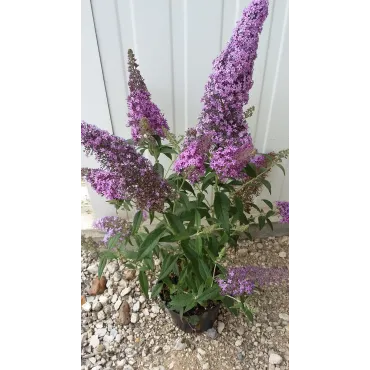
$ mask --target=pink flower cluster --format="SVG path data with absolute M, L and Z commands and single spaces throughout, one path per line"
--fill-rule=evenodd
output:
M 163 138 L 165 137 L 165 130 L 169 130 L 167 122 L 157 106 L 151 100 L 151 96 L 149 92 L 138 68 L 134 54 L 131 49 L 128 52 L 128 60 L 129 82 L 128 82 L 130 93 L 127 100 L 128 102 L 128 124 L 131 128 L 132 137 L 135 142 L 139 142 L 143 138 L 145 134 L 153 135 L 157 135 Z M 145 117 L 149 127 L 143 127 L 142 121 Z
M 205 87 L 205 92 L 202 98 L 203 107 L 198 124 L 196 128 L 197 136 L 196 140 L 204 136 L 211 137 L 213 144 L 209 149 L 209 153 L 203 155 L 211 158 L 210 166 L 214 169 L 220 178 L 225 179 L 231 177 L 238 178 L 242 177 L 242 170 L 246 164 L 245 157 L 240 155 L 238 148 L 251 153 L 253 149 L 252 139 L 243 112 L 243 106 L 247 104 L 249 99 L 249 92 L 253 84 L 252 78 L 254 63 L 257 56 L 258 43 L 263 24 L 268 14 L 268 0 L 253 0 L 249 6 L 243 12 L 243 16 L 236 25 L 231 38 L 222 52 L 213 62 L 213 70 Z M 184 171 L 193 165 L 190 161 L 186 162 L 187 154 L 181 157 L 181 165 L 176 166 L 176 172 Z M 186 140 L 183 150 L 185 152 L 194 150 L 194 148 L 188 149 L 189 145 L 195 146 L 190 139 L 188 145 Z M 197 160 L 198 168 L 196 175 L 202 173 L 201 167 Z M 195 181 L 200 177 L 194 176 Z
M 91 183 L 98 192 L 104 192 L 109 194 L 108 187 L 116 185 L 120 187 L 114 191 L 114 196 L 120 194 L 125 199 L 129 199 L 134 201 L 138 209 L 143 209 L 161 211 L 163 208 L 165 199 L 171 196 L 172 190 L 167 181 L 163 180 L 155 170 L 149 160 L 144 157 L 136 151 L 135 147 L 131 145 L 123 139 L 113 135 L 106 131 L 100 129 L 94 125 L 90 125 L 82 121 L 81 126 L 81 142 L 84 147 L 85 153 L 89 155 L 94 154 L 96 159 L 100 162 L 103 170 L 108 170 L 109 174 L 102 176 L 102 173 L 97 173 L 93 171 L 94 177 L 90 177 Z M 108 177 L 111 182 L 107 182 Z M 99 180 L 104 181 L 101 184 Z

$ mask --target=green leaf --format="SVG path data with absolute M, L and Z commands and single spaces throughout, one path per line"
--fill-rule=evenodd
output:
M 180 202 L 184 205 L 187 210 L 190 208 L 189 198 L 188 197 L 185 193 L 181 192 L 180 193 Z
M 243 312 L 250 321 L 253 322 L 253 315 L 251 311 L 243 304 L 242 303 L 241 308 Z
M 158 296 L 162 289 L 163 285 L 162 281 L 161 283 L 156 284 L 152 289 L 151 299 L 152 297 L 152 299 Z
M 250 164 L 248 164 L 245 168 L 245 172 L 246 172 L 248 176 L 253 178 L 257 176 L 256 172 L 255 167 Z
M 280 164 L 276 164 L 282 171 L 284 175 L 286 175 L 284 167 Z
M 211 185 L 216 175 L 214 172 L 209 172 L 204 178 L 202 182 L 203 182 L 202 187 L 203 192 L 207 187 Z
M 229 214 L 228 214 L 230 206 L 230 202 L 226 194 L 220 192 L 216 192 L 215 194 L 214 207 L 215 213 L 218 220 L 227 233 L 229 230 Z
M 146 258 L 145 257 L 144 262 L 148 268 L 148 269 L 153 270 L 155 269 L 154 263 L 152 258 Z
M 200 317 L 196 315 L 194 315 L 186 317 L 188 322 L 189 322 L 190 325 L 195 326 L 199 323 L 200 319 Z
M 199 269 L 201 276 L 203 280 L 208 280 L 206 279 L 210 276 L 212 276 L 210 271 L 208 267 L 205 262 L 201 259 L 200 258 L 198 262 L 199 264 Z
M 200 303 L 209 300 L 214 300 L 219 297 L 219 293 L 220 289 L 218 285 L 216 284 L 211 287 L 207 288 L 201 295 L 197 297 L 197 302 Z
M 175 234 L 181 234 L 186 232 L 185 228 L 183 224 L 177 216 L 171 213 L 164 213 L 164 217 L 169 226 L 171 231 Z
M 267 218 L 272 216 L 275 215 L 275 211 L 271 210 L 269 210 L 266 215 Z
M 184 307 L 188 305 L 189 303 L 193 303 L 194 302 L 194 298 L 191 294 L 179 293 L 172 297 L 171 296 L 171 300 L 169 303 L 171 307 Z
M 164 225 L 160 225 L 160 226 L 147 235 L 144 241 L 141 243 L 137 257 L 138 260 L 142 259 L 151 253 L 152 251 L 158 243 L 159 240 L 165 230 L 165 226 Z
M 268 180 L 262 179 L 261 178 L 261 183 L 268 189 L 270 194 L 271 194 L 271 186 L 270 182 L 266 181 Z
M 199 211 L 195 209 L 194 213 L 195 221 L 195 225 L 197 228 L 198 230 L 201 225 L 201 217 Z
M 261 200 L 264 201 L 271 210 L 273 209 L 273 205 L 271 201 L 264 199 Z
M 182 188 L 183 189 L 190 192 L 195 196 L 195 193 L 193 188 L 189 182 L 188 181 L 184 181 Z
M 116 245 L 121 235 L 119 232 L 118 234 L 117 234 L 113 236 L 108 240 L 107 247 L 109 250 L 113 249 Z
M 273 229 L 273 225 L 271 221 L 267 218 L 266 217 L 266 222 L 267 222 L 271 229 L 272 231 Z
M 143 213 L 140 209 L 135 215 L 133 220 L 132 233 L 134 236 L 137 233 L 140 227 L 143 217 Z
M 147 277 L 144 271 L 140 271 L 139 274 L 139 280 L 141 288 L 146 298 L 148 298 L 148 286 L 149 286 Z
M 195 249 L 198 255 L 200 256 L 202 251 L 202 246 L 203 242 L 202 238 L 198 235 L 197 237 L 196 235 L 195 242 Z
M 154 220 L 155 212 L 153 211 L 149 211 L 150 223 L 151 225 L 153 221 Z
M 156 135 L 152 135 L 156 141 L 159 147 L 160 145 L 161 147 L 161 140 L 160 136 Z
M 162 153 L 167 153 L 176 154 L 177 152 L 172 148 L 168 146 L 161 146 L 160 151 Z
M 237 209 L 238 218 L 241 224 L 245 224 L 247 223 L 247 219 L 244 213 L 244 208 L 243 203 L 241 199 L 237 197 L 234 198 L 235 204 L 235 205 Z
M 257 212 L 261 212 L 260 208 L 256 205 L 253 203 L 246 203 L 247 205 L 256 209 L 257 210 L 259 211 Z
M 222 301 L 226 307 L 232 314 L 236 316 L 238 314 L 238 310 L 234 307 L 235 300 L 229 297 L 225 296 L 223 296 Z
M 107 263 L 107 259 L 108 260 L 106 256 L 102 256 L 100 259 L 98 270 L 98 275 L 99 279 L 101 278 L 102 274 Z
M 162 268 L 159 276 L 158 277 L 158 281 L 162 280 L 164 277 L 168 276 L 171 271 L 173 270 L 174 266 L 177 262 L 178 258 L 178 255 L 165 254 L 167 255 L 165 256 L 162 264 Z
M 259 216 L 258 219 L 259 228 L 260 230 L 264 227 L 265 223 L 265 216 Z
M 164 168 L 161 164 L 157 162 L 158 163 L 153 164 L 155 165 L 153 166 L 156 171 L 160 176 L 162 179 L 164 176 Z
M 109 250 L 104 250 L 106 251 L 102 251 L 99 255 L 99 257 L 103 257 L 107 258 L 107 260 L 117 259 L 118 258 L 117 254 L 116 254 L 113 252 Z

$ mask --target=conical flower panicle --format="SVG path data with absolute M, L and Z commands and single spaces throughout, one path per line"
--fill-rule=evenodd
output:
M 254 147 L 242 107 L 247 104 L 249 99 L 249 92 L 253 84 L 252 78 L 254 63 L 257 56 L 258 43 L 263 24 L 268 14 L 268 0 L 253 0 L 251 4 L 244 10 L 241 18 L 237 23 L 230 40 L 219 56 L 214 60 L 212 72 L 205 87 L 205 92 L 202 98 L 203 107 L 196 130 L 198 136 L 191 141 L 197 141 L 199 137 L 208 136 L 212 137 L 212 144 L 209 149 L 208 155 L 211 159 L 210 165 L 216 172 L 220 178 L 225 179 L 230 177 L 239 178 L 243 176 L 242 170 L 253 157 L 246 154 L 253 153 Z M 178 172 L 185 170 L 192 165 L 184 162 L 182 157 L 182 164 L 176 166 Z M 183 151 L 188 151 L 186 144 Z
M 110 134 L 106 131 L 100 129 L 94 125 L 90 125 L 82 121 L 81 126 L 81 141 L 87 155 L 94 154 L 96 159 L 100 162 L 103 170 L 109 171 L 109 174 L 92 171 L 90 179 L 94 187 L 105 193 L 110 186 L 119 186 L 111 196 L 121 195 L 126 199 L 133 200 L 136 204 L 137 208 L 151 210 L 160 211 L 163 209 L 165 200 L 172 195 L 172 190 L 168 182 L 161 178 L 155 170 L 149 160 L 137 152 L 135 148 L 123 139 Z M 107 183 L 109 177 L 111 182 Z
M 129 82 L 128 82 L 130 93 L 127 100 L 128 104 L 128 126 L 130 126 L 133 140 L 137 143 L 148 135 L 157 135 L 165 139 L 165 133 L 169 128 L 166 120 L 160 110 L 151 100 L 151 96 L 141 75 L 133 51 L 129 48 L 128 55 L 128 62 Z M 141 126 L 144 118 L 148 123 L 147 127 Z

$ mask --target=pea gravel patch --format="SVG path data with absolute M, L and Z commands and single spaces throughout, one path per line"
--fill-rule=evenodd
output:
M 157 370 L 214 369 L 285 370 L 289 369 L 289 284 L 285 282 L 278 286 L 269 287 L 254 294 L 249 301 L 255 318 L 252 324 L 243 316 L 235 317 L 222 307 L 213 329 L 201 334 L 186 334 L 175 327 L 160 302 L 146 298 L 141 294 L 137 276 L 115 260 L 108 265 L 104 273 L 107 279 L 107 288 L 103 294 L 89 297 L 88 291 L 92 280 L 97 274 L 98 260 L 91 252 L 81 251 L 81 295 L 85 295 L 87 302 L 81 307 L 81 370 L 100 370 L 107 369 L 116 370 L 150 369 Z M 253 241 L 241 241 L 237 251 L 229 250 L 227 264 L 236 266 L 251 265 L 270 267 L 289 267 L 289 238 L 285 236 Z

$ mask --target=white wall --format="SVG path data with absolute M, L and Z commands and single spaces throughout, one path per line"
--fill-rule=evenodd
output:
M 154 101 L 164 113 L 173 132 L 180 135 L 188 128 L 196 125 L 201 108 L 200 100 L 214 59 L 222 49 L 230 37 L 236 21 L 241 15 L 243 9 L 252 0 L 105 0 L 82 0 L 82 118 L 88 122 L 109 130 L 122 137 L 130 137 L 130 130 L 126 127 L 127 117 L 127 49 L 132 48 L 138 60 L 142 74 Z M 270 12 L 261 35 L 254 73 L 254 85 L 251 92 L 249 105 L 257 108 L 249 123 L 256 147 L 261 152 L 288 148 L 288 0 L 270 0 Z M 278 168 L 270 176 L 273 187 L 272 200 L 288 200 L 288 180 Z M 93 206 L 98 217 L 109 212 L 103 200 L 93 195 Z

